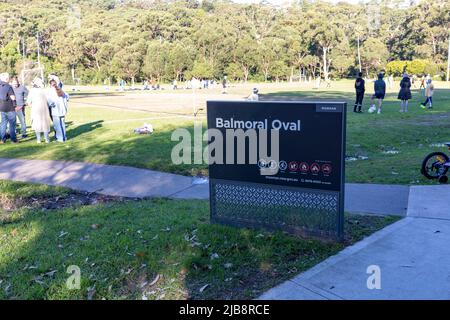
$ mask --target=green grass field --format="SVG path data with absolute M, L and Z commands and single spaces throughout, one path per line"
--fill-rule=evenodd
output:
M 417 89 L 413 91 L 413 98 L 410 102 L 409 113 L 403 114 L 399 113 L 399 103 L 397 99 L 397 90 L 391 90 L 387 95 L 381 115 L 371 114 L 355 114 L 351 112 L 354 96 L 351 81 L 341 81 L 333 83 L 330 89 L 313 90 L 310 86 L 294 84 L 257 84 L 237 85 L 229 89 L 229 96 L 220 95 L 220 89 L 205 90 L 196 92 L 195 97 L 189 90 L 150 92 L 105 93 L 101 88 L 93 88 L 85 92 L 76 92 L 70 104 L 70 110 L 67 119 L 69 141 L 65 144 L 36 145 L 33 134 L 18 145 L 5 144 L 0 147 L 1 157 L 17 158 L 70 160 L 132 166 L 188 175 L 207 174 L 207 165 L 173 165 L 170 159 L 171 149 L 177 143 L 170 140 L 173 129 L 184 127 L 193 130 L 194 117 L 192 119 L 193 106 L 204 108 L 206 99 L 228 98 L 239 99 L 248 94 L 253 86 L 258 86 L 262 94 L 293 95 L 303 98 L 329 98 L 346 100 L 349 106 L 347 130 L 347 156 L 366 160 L 347 161 L 346 166 L 347 182 L 407 184 L 422 184 L 433 183 L 423 178 L 419 172 L 422 159 L 430 152 L 445 149 L 436 145 L 450 140 L 449 134 L 450 120 L 450 85 L 437 81 L 434 99 L 434 109 L 430 111 L 419 108 L 419 104 L 424 99 Z M 155 134 L 139 136 L 133 133 L 133 129 L 143 126 L 144 122 L 151 123 L 155 129 Z M 194 121 L 200 121 L 206 126 L 205 113 L 203 109 Z M 366 111 L 371 93 L 370 87 L 364 101 Z
M 89 205 L 75 205 L 61 209 L 50 210 L 40 204 L 44 202 L 63 202 L 78 195 L 70 190 L 39 185 L 0 181 L 0 252 L 0 299 L 241 299 L 256 298 L 266 290 L 311 267 L 349 245 L 399 219 L 393 216 L 385 217 L 346 215 L 346 239 L 344 243 L 331 243 L 297 238 L 280 232 L 274 233 L 258 230 L 240 229 L 210 224 L 208 201 L 180 201 L 159 199 L 139 201 L 115 200 Z M 65 283 L 70 275 L 66 271 L 72 265 L 79 266 L 81 273 L 81 289 L 69 290 Z

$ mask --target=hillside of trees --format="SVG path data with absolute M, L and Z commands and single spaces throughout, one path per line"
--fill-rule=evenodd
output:
M 306 0 L 298 1 L 291 6 L 276 7 L 266 3 L 247 5 L 219 0 L 165 0 L 0 0 L 0 70 L 19 75 L 23 67 L 37 61 L 37 35 L 39 40 L 40 59 L 47 72 L 56 72 L 68 83 L 80 78 L 83 83 L 103 83 L 105 79 L 135 81 L 150 78 L 160 81 L 181 80 L 194 76 L 204 78 L 220 78 L 225 75 L 234 80 L 272 81 L 295 79 L 300 75 L 339 78 L 353 76 L 359 69 L 359 59 L 364 73 L 371 75 L 381 70 L 398 75 L 405 70 L 415 73 L 429 73 L 445 77 L 450 23 L 450 2 L 446 0 L 423 0 L 418 5 L 401 6 L 399 0 L 375 0 L 367 4 L 355 5 L 344 3 L 333 5 L 326 2 Z M 361 53 L 358 58 L 358 42 Z

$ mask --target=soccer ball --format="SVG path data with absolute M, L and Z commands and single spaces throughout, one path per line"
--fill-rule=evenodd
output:
M 376 111 L 376 107 L 372 106 L 368 109 L 369 114 L 370 113 L 374 113 Z

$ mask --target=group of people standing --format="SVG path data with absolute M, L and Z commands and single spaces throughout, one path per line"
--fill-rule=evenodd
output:
M 56 75 L 49 75 L 49 87 L 45 89 L 45 84 L 43 80 L 38 77 L 33 80 L 32 87 L 30 91 L 23 85 L 19 81 L 17 77 L 12 78 L 11 81 L 8 73 L 2 73 L 0 76 L 0 111 L 1 115 L 0 136 L 0 143 L 3 144 L 10 138 L 12 143 L 15 144 L 19 142 L 17 138 L 16 129 L 17 118 L 19 118 L 20 124 L 20 129 L 23 139 L 27 138 L 26 110 L 30 109 L 31 128 L 36 134 L 37 144 L 42 142 L 41 135 L 43 135 L 46 143 L 50 142 L 50 134 L 52 123 L 54 129 L 56 141 L 63 142 L 67 140 L 65 124 L 65 116 L 67 115 L 69 95 L 63 91 L 61 82 Z
M 378 78 L 374 83 L 374 93 L 371 99 L 371 109 L 379 114 L 381 113 L 383 99 L 385 98 L 386 90 L 386 84 L 383 79 L 383 73 L 379 73 Z M 405 71 L 400 82 L 400 89 L 398 94 L 398 98 L 400 101 L 400 112 L 408 112 L 408 102 L 412 97 L 411 88 L 412 82 L 409 76 Z M 356 99 L 354 106 L 354 112 L 358 113 L 362 113 L 362 107 L 365 91 L 365 81 L 362 77 L 362 73 L 360 72 L 355 82 Z M 434 86 L 431 77 L 427 77 L 426 82 L 425 93 L 426 101 L 420 105 L 424 109 L 428 104 L 428 109 L 432 109 L 432 97 L 434 93 Z M 378 100 L 378 106 L 375 106 L 374 100 Z

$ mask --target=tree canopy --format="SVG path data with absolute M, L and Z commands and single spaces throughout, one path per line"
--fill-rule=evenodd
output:
M 37 60 L 37 34 L 42 62 L 47 72 L 51 70 L 69 82 L 80 77 L 84 83 L 100 83 L 108 78 L 132 81 L 150 78 L 160 81 L 182 80 L 194 76 L 202 78 L 219 78 L 225 75 L 237 80 L 270 80 L 291 79 L 298 76 L 335 78 L 352 76 L 359 68 L 357 56 L 357 43 L 359 37 L 362 69 L 368 76 L 387 68 L 398 74 L 398 68 L 445 73 L 450 25 L 450 3 L 445 0 L 423 0 L 417 5 L 401 6 L 399 0 L 374 0 L 365 4 L 353 5 L 346 3 L 331 4 L 327 2 L 304 0 L 295 1 L 291 6 L 284 7 L 267 4 L 240 4 L 224 0 L 32 0 L 5 0 L 0 3 L 0 70 L 16 74 L 26 62 Z

